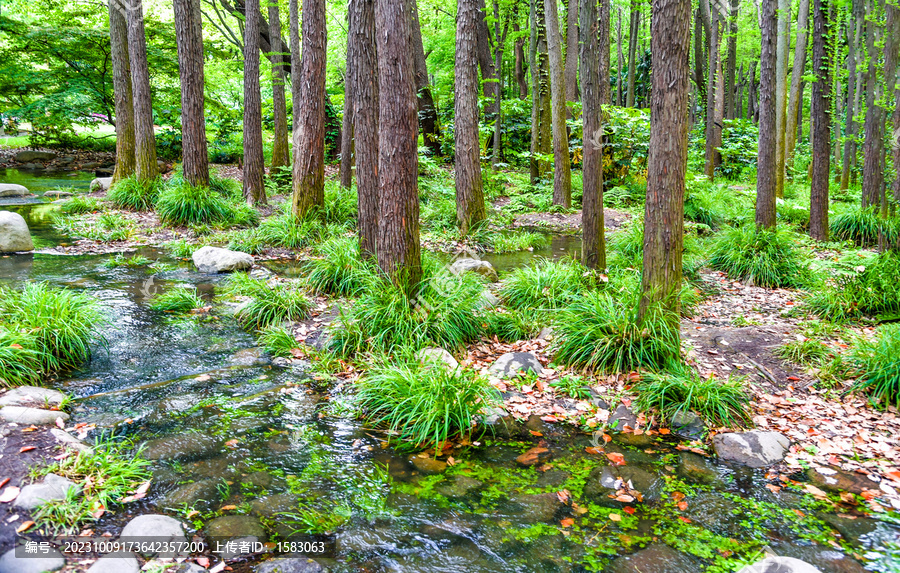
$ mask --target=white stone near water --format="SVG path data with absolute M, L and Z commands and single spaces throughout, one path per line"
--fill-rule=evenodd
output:
M 112 183 L 112 177 L 100 177 L 92 180 L 89 186 L 90 192 L 104 191 L 103 192 L 109 191 Z
M 87 573 L 140 573 L 140 565 L 134 553 L 128 552 L 119 552 L 105 555 L 95 562 L 87 571 Z
M 72 481 L 55 474 L 49 474 L 39 483 L 31 484 L 22 488 L 14 503 L 14 507 L 26 510 L 32 510 L 47 502 L 66 499 L 70 490 L 75 490 L 80 492 L 80 486 Z
M 21 185 L 0 183 L 0 197 L 21 197 L 29 195 L 30 191 L 25 187 Z
M 55 571 L 62 569 L 65 565 L 65 558 L 55 549 L 51 548 L 47 553 L 40 556 L 17 557 L 14 549 L 10 549 L 0 557 L 0 573 L 43 573 Z
M 782 461 L 790 446 L 790 440 L 782 434 L 777 432 L 753 430 L 746 432 L 717 434 L 713 439 L 713 445 L 717 455 L 724 460 L 735 462 L 755 468 L 765 468 Z
M 65 399 L 65 394 L 56 390 L 35 386 L 19 386 L 6 391 L 0 398 L 0 406 L 25 406 L 38 407 L 59 406 Z
M 63 423 L 69 419 L 69 415 L 63 412 L 47 410 L 39 408 L 35 408 L 18 406 L 3 406 L 0 410 L 0 419 L 9 422 L 27 425 L 51 425 L 56 423 L 57 419 L 62 419 Z
M 26 222 L 21 215 L 8 211 L 0 211 L 0 253 L 6 253 L 32 251 L 34 246 L 30 232 Z
M 180 521 L 168 516 L 153 514 L 146 514 L 134 518 L 126 524 L 120 535 L 120 539 L 126 541 L 135 541 L 150 538 L 156 541 L 173 543 L 186 541 L 184 529 Z M 162 557 L 174 557 L 170 554 L 160 555 Z
M 488 261 L 468 258 L 456 260 L 450 267 L 450 271 L 457 276 L 466 272 L 473 272 L 482 276 L 490 282 L 496 282 L 499 278 L 497 272 Z
M 819 569 L 803 561 L 788 557 L 775 556 L 773 557 L 768 557 L 754 564 L 742 568 L 738 573 L 822 573 Z
M 490 368 L 489 371 L 492 375 L 503 378 L 508 378 L 516 376 L 520 372 L 539 374 L 544 370 L 538 358 L 533 353 L 519 352 L 511 352 L 502 355 Z
M 207 273 L 216 273 L 227 272 L 250 269 L 253 265 L 254 260 L 252 256 L 246 253 L 234 251 L 222 248 L 207 246 L 194 252 L 192 256 L 192 260 L 200 272 Z

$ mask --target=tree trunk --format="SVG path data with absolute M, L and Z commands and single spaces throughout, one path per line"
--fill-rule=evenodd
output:
M 495 69 L 494 61 L 491 55 L 491 47 L 490 34 L 486 19 L 486 9 L 484 0 L 476 0 L 479 12 L 479 18 L 477 32 L 478 45 L 477 46 L 479 66 L 481 70 L 483 86 L 484 97 L 493 100 L 496 98 L 496 91 L 498 86 L 497 77 L 499 70 Z
M 599 84 L 600 105 L 612 105 L 611 85 L 610 81 L 611 75 L 611 0 L 600 0 L 598 11 L 598 24 L 599 28 L 598 39 L 599 52 L 598 56 L 599 76 L 598 80 Z M 603 111 L 603 121 L 606 122 L 606 115 Z
M 622 11 L 620 7 L 617 7 L 617 26 L 616 30 L 617 38 L 617 77 L 616 81 L 617 87 L 617 93 L 616 106 L 623 106 L 623 79 L 622 81 L 624 63 L 623 59 L 622 42 Z
M 274 137 L 271 166 L 273 170 L 281 167 L 290 165 L 290 154 L 288 142 L 288 129 L 285 90 L 285 68 L 284 63 L 287 50 L 281 40 L 281 24 L 278 0 L 269 0 L 268 8 L 272 73 Z
M 325 85 L 327 45 L 325 0 L 303 0 L 302 5 L 301 55 L 298 85 L 301 107 L 293 112 L 299 116 L 299 124 L 294 136 L 293 195 L 292 201 L 294 217 L 299 219 L 315 206 L 324 206 L 324 158 L 326 114 L 325 109 Z
M 745 72 L 743 62 L 741 64 L 736 85 L 735 100 L 735 118 L 742 119 L 744 116 L 743 97 L 743 93 L 746 80 Z
M 683 213 L 688 145 L 689 60 L 691 0 L 653 0 L 651 50 L 655 55 L 650 100 L 651 128 L 649 145 L 647 191 L 645 202 L 641 318 L 645 317 L 652 302 L 659 301 L 677 313 L 679 309 L 679 295 L 682 278 L 682 262 L 684 217 Z M 671 326 L 678 331 L 678 322 Z
M 603 64 L 602 44 L 598 38 L 605 24 L 607 31 L 606 37 L 608 42 L 609 12 L 609 0 L 601 0 L 605 7 L 601 7 L 599 19 L 597 12 L 597 0 L 581 0 L 580 13 L 581 22 L 580 33 L 581 37 L 580 70 L 582 85 L 583 109 L 583 182 L 582 221 L 583 225 L 582 262 L 587 268 L 604 270 L 606 266 L 604 231 L 603 188 L 603 114 L 601 106 L 604 102 L 601 85 L 604 77 L 608 78 L 608 56 Z M 610 83 L 606 80 L 606 92 L 608 97 Z M 574 8 L 575 0 L 571 0 L 570 9 Z M 605 54 L 609 54 L 608 43 Z M 606 11 L 605 22 L 602 15 Z
M 514 66 L 516 82 L 518 86 L 519 98 L 523 100 L 528 98 L 528 84 L 525 71 L 525 56 L 524 47 L 525 41 L 524 37 L 517 37 L 515 44 L 515 64 Z M 513 24 L 513 31 L 517 34 L 521 32 L 518 22 Z
M 259 35 L 256 31 L 259 25 L 259 7 L 258 0 L 247 0 L 246 5 L 247 12 L 244 33 L 244 102 L 243 125 L 243 194 L 249 204 L 260 204 L 266 202 L 264 182 L 264 163 L 262 131 L 260 83 L 260 54 Z
M 858 59 L 859 46 L 861 39 L 864 20 L 863 15 L 863 0 L 852 0 L 852 15 L 850 21 L 853 25 L 848 25 L 847 30 L 848 55 L 847 60 L 848 77 L 847 86 L 847 99 L 845 115 L 845 135 L 841 176 L 840 189 L 845 190 L 849 188 L 851 177 L 851 169 L 856 163 L 857 148 L 856 139 L 858 128 L 855 117 L 858 110 L 857 103 L 859 98 L 858 89 L 859 84 Z
M 378 174 L 379 152 L 379 120 L 378 73 L 375 44 L 375 21 L 374 0 L 351 0 L 349 5 L 348 57 L 350 61 L 349 92 L 351 101 L 357 172 L 358 216 L 358 229 L 360 241 L 360 251 L 363 258 L 370 258 L 376 256 L 379 219 L 379 178 Z
M 542 19 L 536 16 L 538 8 L 542 12 L 542 3 L 539 8 L 537 4 L 543 0 L 530 0 L 529 11 L 529 50 L 528 54 L 532 88 L 531 128 L 529 167 L 531 185 L 535 185 L 542 175 L 537 155 L 540 151 L 541 135 L 541 110 L 542 96 L 541 71 L 539 65 L 538 42 L 538 27 L 537 22 Z
M 556 0 L 544 0 L 545 16 L 549 57 L 552 106 L 552 121 L 554 164 L 553 204 L 562 206 L 567 209 L 571 207 L 571 171 L 566 120 L 566 101 L 562 49 L 559 27 Z
M 787 66 L 790 43 L 791 11 L 791 0 L 778 0 L 778 35 L 776 47 L 777 52 L 776 73 L 776 128 L 777 132 L 776 141 L 776 197 L 783 197 L 784 191 L 785 159 L 785 138 L 787 119 L 786 113 L 787 95 Z
M 431 155 L 437 157 L 443 155 L 441 148 L 441 133 L 436 109 L 430 85 L 416 2 L 412 2 L 411 7 L 413 14 L 412 29 L 413 53 L 419 122 L 425 145 Z
M 116 144 L 116 162 L 113 178 L 114 183 L 135 174 L 135 130 L 131 72 L 128 48 L 128 25 L 125 17 L 115 0 L 110 0 L 109 5 L 110 31 L 110 53 L 112 62 L 115 109 Z M 0 129 L 2 129 L 2 121 L 0 121 Z
M 694 80 L 697 90 L 697 103 L 702 109 L 706 108 L 707 87 L 706 64 L 706 58 L 704 50 L 704 36 L 703 19 L 701 16 L 701 9 L 699 6 L 695 12 L 694 27 Z M 700 1 L 701 7 L 704 3 L 703 0 Z
M 632 0 L 631 5 L 628 51 L 628 71 L 627 82 L 626 107 L 634 107 L 635 99 L 635 86 L 636 56 L 641 14 L 638 0 Z
M 717 96 L 718 92 L 717 83 L 720 67 L 719 55 L 720 19 L 718 10 L 712 5 L 710 15 L 710 38 L 708 58 L 708 75 L 706 107 L 705 150 L 705 175 L 711 182 L 715 178 L 715 169 L 719 162 L 718 157 L 720 144 L 718 143 L 721 137 L 721 127 L 717 123 Z M 701 0 L 702 3 L 709 0 Z
M 810 236 L 817 241 L 827 241 L 829 233 L 828 217 L 831 149 L 830 142 L 831 115 L 830 104 L 831 80 L 830 76 L 828 47 L 831 26 L 829 22 L 827 0 L 814 0 L 813 13 L 813 66 L 816 76 L 812 89 L 811 114 L 813 147 L 812 152 L 812 166 L 810 212 Z
M 495 45 L 495 60 L 494 65 L 497 72 L 497 85 L 495 90 L 494 115 L 493 149 L 491 163 L 495 171 L 501 160 L 502 116 L 502 97 L 503 91 L 501 70 L 504 50 L 504 46 L 509 24 L 508 19 L 505 24 L 502 33 L 500 27 L 500 12 L 499 1 L 495 0 L 493 3 L 495 30 L 494 29 Z
M 796 123 L 795 138 L 795 142 L 804 139 L 803 105 L 806 82 L 801 80 L 799 92 L 799 100 L 801 104 L 797 106 L 795 122 Z
M 867 109 L 864 128 L 864 157 L 862 191 L 862 206 L 880 208 L 884 194 L 884 159 L 885 155 L 884 140 L 884 111 L 880 103 L 883 93 L 882 85 L 878 78 L 877 61 L 879 57 L 876 46 L 880 44 L 881 30 L 875 22 L 867 21 L 866 46 L 869 62 L 866 78 L 866 103 Z M 883 0 L 868 0 L 869 13 L 881 14 L 884 4 Z
M 792 168 L 794 161 L 794 152 L 798 136 L 797 135 L 798 117 L 801 111 L 803 98 L 801 90 L 802 80 L 806 65 L 808 23 L 809 15 L 809 0 L 800 0 L 797 25 L 796 38 L 790 87 L 790 92 L 785 135 L 785 156 L 788 169 Z
M 762 0 L 760 11 L 761 43 L 759 97 L 759 137 L 757 174 L 756 225 L 761 228 L 774 228 L 776 224 L 776 125 L 776 93 L 777 41 L 778 31 L 777 0 Z
M 756 70 L 757 62 L 752 60 L 749 77 L 748 92 L 748 98 L 747 119 L 753 121 L 758 121 L 758 100 L 757 89 L 758 83 L 756 79 Z
M 351 37 L 348 30 L 348 42 L 345 75 L 345 89 L 344 108 L 342 122 L 342 130 L 340 160 L 340 170 L 339 174 L 341 187 L 345 189 L 351 189 L 353 180 L 354 141 L 352 95 L 349 86 L 350 78 L 352 74 L 352 64 L 349 56 L 351 49 L 350 43 Z M 348 7 L 348 18 L 349 16 L 349 5 Z
M 409 295 L 414 295 L 422 276 L 419 236 L 419 207 L 417 183 L 418 172 L 417 137 L 417 102 L 414 78 L 414 64 L 410 50 L 412 19 L 411 0 L 375 0 L 375 17 L 379 87 L 379 153 L 380 201 L 378 249 L 378 262 L 381 269 L 396 284 L 406 289 Z
M 457 14 L 456 52 L 455 61 L 455 152 L 456 211 L 461 234 L 465 235 L 478 226 L 486 217 L 480 159 L 478 112 L 478 94 L 477 45 L 476 28 L 479 15 L 476 0 L 459 0 Z
M 566 46 L 564 70 L 565 70 L 565 86 L 567 101 L 574 102 L 579 101 L 578 80 L 579 25 L 578 18 L 578 4 L 579 0 L 567 0 L 566 4 L 567 8 L 566 31 Z
M 740 0 L 731 0 L 730 11 L 728 19 L 729 33 L 728 31 L 725 86 L 724 117 L 728 119 L 735 119 L 735 86 L 737 67 L 737 49 L 738 17 L 740 5 Z
M 893 184 L 893 196 L 895 201 L 900 202 L 900 61 L 897 60 L 893 77 L 894 107 L 892 122 L 893 130 L 891 142 L 893 161 L 895 176 Z M 900 9 L 889 3 L 886 8 L 888 11 L 888 16 L 892 18 L 893 28 L 891 33 L 894 43 L 900 35 Z M 898 244 L 894 247 L 900 251 L 900 239 L 898 239 Z M 892 84 L 888 81 L 888 86 L 890 90 Z
M 133 0 L 131 7 L 127 12 L 129 58 L 134 108 L 135 142 L 135 175 L 140 182 L 156 181 L 159 175 L 152 107 L 152 102 L 146 46 L 142 0 Z
M 181 86 L 183 161 L 183 177 L 192 185 L 198 187 L 207 187 L 209 183 L 209 170 L 204 109 L 204 58 L 202 32 L 202 18 L 199 0 L 174 0 L 174 15 Z

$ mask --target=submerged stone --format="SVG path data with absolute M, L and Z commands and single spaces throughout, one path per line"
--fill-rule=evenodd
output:
M 559 495 L 555 492 L 538 494 L 518 494 L 510 497 L 510 501 L 516 517 L 526 522 L 547 522 L 554 521 L 558 515 L 567 510 L 568 506 L 561 500 Z
M 607 573 L 684 573 L 702 571 L 705 567 L 696 559 L 662 544 L 655 543 L 642 550 L 635 553 L 617 558 L 603 571 Z
M 442 473 L 446 470 L 448 466 L 446 462 L 441 461 L 434 459 L 429 456 L 421 457 L 418 455 L 414 455 L 409 458 L 411 463 L 421 474 L 430 475 Z
M 745 432 L 717 434 L 713 439 L 713 445 L 716 453 L 721 459 L 738 463 L 754 468 L 764 468 L 782 461 L 790 445 L 790 440 L 782 434 L 777 432 L 753 430 Z
M 266 561 L 258 565 L 255 570 L 256 573 L 318 573 L 326 571 L 326 568 L 314 560 L 306 557 L 289 557 L 287 558 L 278 558 Z
M 519 465 L 527 467 L 533 466 L 550 458 L 552 454 L 548 448 L 537 446 L 531 448 L 516 458 L 516 461 Z
M 169 509 L 178 510 L 184 507 L 195 507 L 199 509 L 209 509 L 216 500 L 220 497 L 218 487 L 220 481 L 216 479 L 209 479 L 183 485 L 165 495 L 160 501 L 160 506 Z
M 182 434 L 164 437 L 149 441 L 144 444 L 143 456 L 150 460 L 178 460 L 182 461 L 210 457 L 221 450 L 221 443 L 218 438 L 197 432 L 190 432 Z
M 437 493 L 449 499 L 456 500 L 466 497 L 467 495 L 483 486 L 483 482 L 471 477 L 460 475 L 455 475 L 445 482 L 442 483 L 434 489 Z

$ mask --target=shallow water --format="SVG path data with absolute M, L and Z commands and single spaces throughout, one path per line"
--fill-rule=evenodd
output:
M 38 196 L 42 196 L 45 192 L 53 190 L 88 190 L 90 182 L 95 178 L 94 172 L 78 171 L 55 171 L 33 170 L 0 168 L 0 183 L 17 184 L 25 187 Z

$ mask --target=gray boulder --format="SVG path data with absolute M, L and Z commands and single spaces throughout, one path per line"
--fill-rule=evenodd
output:
M 22 488 L 14 503 L 14 507 L 26 510 L 32 510 L 49 501 L 66 500 L 69 490 L 76 490 L 80 491 L 80 486 L 69 480 L 55 474 L 48 474 L 41 483 L 31 484 Z
M 689 411 L 678 411 L 673 415 L 669 421 L 669 426 L 675 435 L 681 438 L 693 440 L 701 439 L 707 431 L 707 429 L 702 419 L 696 413 Z
M 55 424 L 57 419 L 59 418 L 66 422 L 69 418 L 69 415 L 63 412 L 47 410 L 36 408 L 17 406 L 5 406 L 0 409 L 0 419 L 9 422 L 30 425 L 50 425 Z
M 25 150 L 18 153 L 14 156 L 15 161 L 22 163 L 27 163 L 37 161 L 50 161 L 58 156 L 54 153 L 50 152 Z
M 612 431 L 620 432 L 627 426 L 634 429 L 637 425 L 637 417 L 629 407 L 623 404 L 619 404 L 615 410 L 613 411 L 608 419 L 608 426 Z
M 112 183 L 112 177 L 100 177 L 92 180 L 89 186 L 90 192 L 104 191 L 103 192 L 109 191 Z
M 0 253 L 5 253 L 29 251 L 33 250 L 34 246 L 28 226 L 23 217 L 19 214 L 7 211 L 0 211 Z M 2 196 L 2 188 L 0 188 L 0 196 Z
M 123 529 L 120 535 L 120 539 L 137 541 L 150 538 L 163 542 L 183 542 L 187 540 L 182 524 L 176 519 L 164 515 L 148 514 L 133 518 Z M 160 557 L 175 557 L 172 552 L 161 554 Z M 148 558 L 157 554 L 148 554 Z
M 234 251 L 222 248 L 207 246 L 193 252 L 192 259 L 199 272 L 214 274 L 212 273 L 229 272 L 240 270 L 249 270 L 253 265 L 254 260 L 252 256 L 246 253 Z
M 118 552 L 105 555 L 95 562 L 87 571 L 87 573 L 140 573 L 140 567 L 137 559 L 134 553 L 128 552 Z
M 803 561 L 788 557 L 773 556 L 775 557 L 768 557 L 754 564 L 742 568 L 738 573 L 822 573 L 819 569 Z
M 26 406 L 35 407 L 58 406 L 65 400 L 66 396 L 61 392 L 51 389 L 34 386 L 19 386 L 9 390 L 0 397 L 0 406 Z
M 539 374 L 544 370 L 538 358 L 533 353 L 517 352 L 511 352 L 502 355 L 489 369 L 490 374 L 498 377 L 505 378 L 513 377 L 520 372 L 525 372 Z
M 220 498 L 218 487 L 221 482 L 215 479 L 209 479 L 183 485 L 165 495 L 159 502 L 159 506 L 167 509 L 178 510 L 184 507 L 191 507 L 204 510 L 211 508 L 213 503 Z
M 256 573 L 320 573 L 328 570 L 315 560 L 304 557 L 293 557 L 291 558 L 278 558 L 266 561 L 257 566 Z
M 65 558 L 55 549 L 51 548 L 47 553 L 43 553 L 39 556 L 17 557 L 15 553 L 15 549 L 10 549 L 0 557 L 0 573 L 43 573 L 60 570 L 65 566 Z
M 215 437 L 197 432 L 185 432 L 187 433 L 168 436 L 152 440 L 145 443 L 142 456 L 150 460 L 176 460 L 187 461 L 211 457 L 220 451 L 221 441 Z
M 496 282 L 499 278 L 498 274 L 491 264 L 487 261 L 477 259 L 465 258 L 456 260 L 450 267 L 450 272 L 456 275 L 460 275 L 466 272 L 473 272 L 482 276 L 490 282 Z
M 68 191 L 60 190 L 52 190 L 44 193 L 44 197 L 48 198 L 59 199 L 72 197 L 73 193 Z
M 790 446 L 790 440 L 782 434 L 777 432 L 753 430 L 746 432 L 717 434 L 713 439 L 713 445 L 716 453 L 721 459 L 738 463 L 755 468 L 765 468 L 782 461 Z
M 655 543 L 642 550 L 635 553 L 617 558 L 603 571 L 609 573 L 683 573 L 703 570 L 703 565 L 695 558 L 679 552 L 663 544 Z
M 425 348 L 419 351 L 416 355 L 417 359 L 422 363 L 432 363 L 443 364 L 450 370 L 456 370 L 459 366 L 458 362 L 446 349 L 434 347 L 432 348 Z
M 14 184 L 0 184 L 0 197 L 20 197 L 29 195 L 30 191 L 25 187 L 20 185 Z
M 93 449 L 85 444 L 81 441 L 62 429 L 56 428 L 51 428 L 50 432 L 58 442 L 62 443 L 64 448 L 72 449 L 81 452 L 92 453 Z

